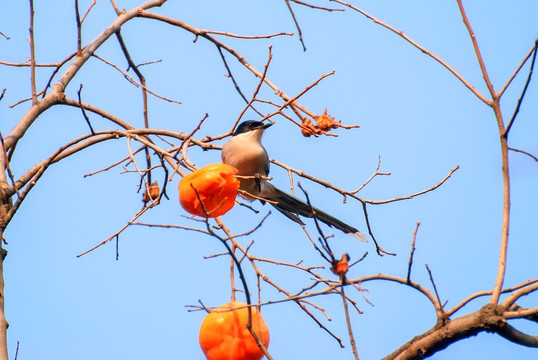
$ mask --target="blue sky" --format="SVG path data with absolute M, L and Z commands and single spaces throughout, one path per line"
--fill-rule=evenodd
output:
M 263 141 L 271 157 L 347 190 L 355 189 L 372 175 L 381 156 L 381 171 L 392 173 L 374 180 L 359 193 L 362 198 L 379 200 L 412 194 L 438 183 L 455 165 L 460 167 L 441 188 L 415 199 L 368 207 L 370 223 L 382 247 L 399 255 L 377 257 L 372 241 L 366 245 L 337 232 L 331 243 L 336 254 L 349 253 L 355 260 L 368 250 L 368 257 L 349 271 L 350 278 L 380 273 L 405 277 L 414 224 L 420 222 L 412 279 L 431 288 L 424 264 L 429 264 L 441 297 L 450 308 L 474 292 L 492 289 L 497 269 L 502 199 L 499 141 L 493 112 L 444 68 L 397 36 L 350 10 L 329 13 L 292 4 L 308 51 L 304 52 L 297 36 L 255 40 L 220 37 L 262 72 L 271 44 L 273 57 L 267 77 L 287 94 L 293 97 L 325 73 L 336 71 L 300 99 L 300 104 L 320 115 L 325 109 L 344 124 L 360 124 L 360 129 L 335 131 L 338 137 L 304 138 L 294 125 L 281 116 L 266 133 Z M 225 250 L 217 240 L 184 230 L 131 227 L 120 236 L 118 262 L 114 241 L 81 258 L 75 257 L 118 231 L 141 207 L 137 174 L 118 167 L 101 174 L 84 178 L 86 174 L 102 169 L 128 155 L 125 138 L 88 149 L 50 168 L 24 202 L 5 234 L 9 255 L 5 261 L 6 304 L 11 358 L 20 340 L 19 359 L 75 359 L 115 358 L 204 359 L 196 338 L 204 312 L 188 312 L 186 305 L 218 306 L 230 300 L 229 257 L 203 258 Z M 245 105 L 233 86 L 215 46 L 181 29 L 146 19 L 134 19 L 121 30 L 135 63 L 160 62 L 142 67 L 149 90 L 183 103 L 178 105 L 149 96 L 149 126 L 190 133 L 207 112 L 209 116 L 200 131 L 200 137 L 218 135 L 229 129 Z M 455 1 L 364 1 L 354 4 L 400 30 L 445 60 L 481 92 L 488 93 Z M 361 359 L 379 359 L 434 325 L 436 312 L 423 296 L 399 285 L 377 282 L 364 284 L 371 307 L 356 290 L 347 290 L 364 314 L 351 313 Z M 501 89 L 538 37 L 538 3 L 528 0 L 514 5 L 504 1 L 464 2 L 495 89 Z M 333 295 L 311 299 L 326 310 L 329 322 L 321 312 L 313 313 L 346 344 L 344 350 L 293 303 L 265 306 L 262 312 L 271 332 L 270 351 L 275 358 L 352 359 L 340 297 Z M 179 2 L 171 0 L 154 11 L 201 28 L 250 35 L 297 31 L 284 2 L 216 1 Z M 537 247 L 538 165 L 529 156 L 511 152 L 512 213 L 506 287 L 538 276 L 535 258 Z M 118 71 L 92 57 L 67 88 L 66 95 L 75 100 L 81 83 L 83 99 L 138 127 L 143 127 L 141 91 L 128 83 Z M 11 166 L 16 177 L 67 142 L 89 132 L 79 110 L 60 106 L 43 113 L 19 144 Z M 244 246 L 255 240 L 251 252 L 261 257 L 312 266 L 326 265 L 297 226 L 274 211 L 259 230 L 240 241 Z M 39 63 L 57 63 L 77 49 L 73 2 L 35 2 L 36 57 Z M 11 39 L 0 38 L 0 61 L 25 62 L 28 57 L 28 2 L 0 3 L 0 30 Z M 436 360 L 473 357 L 535 359 L 537 351 L 515 345 L 497 336 L 484 333 L 460 342 L 433 356 Z M 0 105 L 1 132 L 5 136 L 29 108 L 29 103 L 8 107 L 31 95 L 29 67 L 0 67 L 0 89 L 8 89 Z M 534 78 L 510 135 L 510 145 L 538 156 L 538 88 Z M 338 194 L 309 181 L 295 177 L 308 190 L 314 205 L 365 231 L 365 224 L 360 204 L 349 199 L 344 206 Z M 168 186 L 169 199 L 143 216 L 141 222 L 198 226 L 177 203 L 177 175 Z M 109 2 L 99 1 L 85 20 L 81 37 L 85 45 L 117 17 Z M 310 284 L 309 275 L 280 266 L 261 264 L 259 269 L 292 294 Z M 252 229 L 270 209 L 255 203 L 260 215 L 238 206 L 221 218 L 235 234 Z M 528 63 L 502 98 L 504 118 L 510 118 L 528 73 Z M 253 93 L 258 80 L 231 56 L 226 56 L 231 70 L 247 98 Z M 125 70 L 127 65 L 116 40 L 112 37 L 96 53 Z M 190 158 L 198 166 L 220 161 L 220 152 L 191 149 Z M 290 185 L 286 170 L 272 166 L 273 183 L 284 189 Z M 115 129 L 116 125 L 90 113 L 95 130 Z M 51 69 L 38 69 L 37 88 L 42 89 L 50 77 Z M 262 301 L 283 298 L 266 284 L 262 289 Z M 460 315 L 480 308 L 488 299 L 480 299 L 461 310 Z M 519 320 L 512 324 L 536 335 L 537 327 Z M 272 90 L 264 86 L 258 97 L 278 101 Z M 536 306 L 538 295 L 522 298 L 521 306 Z M 130 9 L 139 2 L 118 0 L 118 7 Z M 246 267 L 251 290 L 257 286 L 253 271 Z M 338 4 L 319 1 L 317 5 L 339 8 Z M 158 170 L 153 175 L 162 184 L 164 174 Z M 315 224 L 307 220 L 308 230 L 315 235 Z M 88 8 L 90 1 L 80 1 L 81 10 Z M 250 110 L 244 119 L 258 118 Z M 327 268 L 319 273 L 334 278 Z M 263 113 L 273 109 L 260 105 Z

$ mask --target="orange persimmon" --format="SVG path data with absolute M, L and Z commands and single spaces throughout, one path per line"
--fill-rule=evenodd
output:
M 226 164 L 216 163 L 204 167 L 193 172 L 183 177 L 179 183 L 179 198 L 181 206 L 189 213 L 203 217 L 215 217 L 223 215 L 234 206 L 239 184 L 239 180 L 233 176 L 238 172 L 235 168 Z
M 259 348 L 254 338 L 246 326 L 248 319 L 248 313 L 247 304 L 240 302 L 231 302 L 221 306 L 215 310 L 210 312 L 204 319 L 201 325 L 199 336 L 200 345 L 205 355 L 208 360 L 259 360 L 263 358 L 264 354 Z M 270 338 L 269 331 L 262 317 L 255 307 L 251 308 L 252 316 L 252 328 L 258 336 L 266 348 L 268 347 Z

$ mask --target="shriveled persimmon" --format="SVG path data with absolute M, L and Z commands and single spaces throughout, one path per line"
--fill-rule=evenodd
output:
M 208 360 L 258 360 L 262 359 L 264 355 L 258 346 L 252 335 L 246 326 L 248 319 L 248 311 L 247 304 L 240 302 L 231 302 L 221 306 L 207 315 L 201 325 L 199 336 L 200 345 L 205 355 Z M 269 331 L 262 317 L 259 313 L 256 308 L 251 308 L 252 316 L 252 328 L 266 348 L 268 347 L 270 338 Z
M 334 122 L 335 117 L 331 117 L 331 116 L 327 114 L 327 109 L 325 109 L 322 115 L 316 117 L 315 119 L 317 123 L 317 126 L 320 130 L 325 131 L 330 131 L 331 129 L 335 129 L 341 126 L 341 122 L 340 121 Z
M 158 198 L 160 190 L 159 186 L 157 182 L 153 183 L 147 187 L 143 194 L 142 201 L 145 203 L 147 203 Z
M 332 272 L 337 275 L 342 276 L 346 274 L 349 268 L 349 262 L 350 258 L 349 254 L 345 253 L 339 261 L 335 261 L 331 268 Z
M 204 167 L 193 172 L 183 177 L 179 184 L 179 198 L 181 206 L 189 213 L 203 217 L 215 217 L 223 215 L 227 212 L 234 206 L 240 181 L 233 176 L 238 172 L 235 168 L 226 164 L 216 163 Z

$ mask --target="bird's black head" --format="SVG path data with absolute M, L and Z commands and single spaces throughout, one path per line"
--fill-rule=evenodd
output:
M 243 122 L 239 125 L 234 133 L 234 136 L 240 134 L 259 129 L 264 130 L 272 125 L 271 123 L 265 123 L 258 121 L 253 120 L 249 120 Z

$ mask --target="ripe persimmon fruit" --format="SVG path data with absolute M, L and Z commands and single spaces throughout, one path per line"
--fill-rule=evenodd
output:
M 229 211 L 234 205 L 240 181 L 233 176 L 238 172 L 235 168 L 226 164 L 219 163 L 215 163 L 199 169 L 183 177 L 179 183 L 179 198 L 181 206 L 189 213 L 203 217 L 217 217 L 222 215 Z
M 208 360 L 258 360 L 262 359 L 264 355 L 258 346 L 254 338 L 246 326 L 248 319 L 248 311 L 247 304 L 240 302 L 231 302 L 221 306 L 207 315 L 202 322 L 199 334 L 199 339 L 200 345 L 205 355 Z M 252 306 L 252 328 L 258 336 L 266 348 L 268 347 L 270 338 L 269 331 L 262 317 L 256 308 Z

